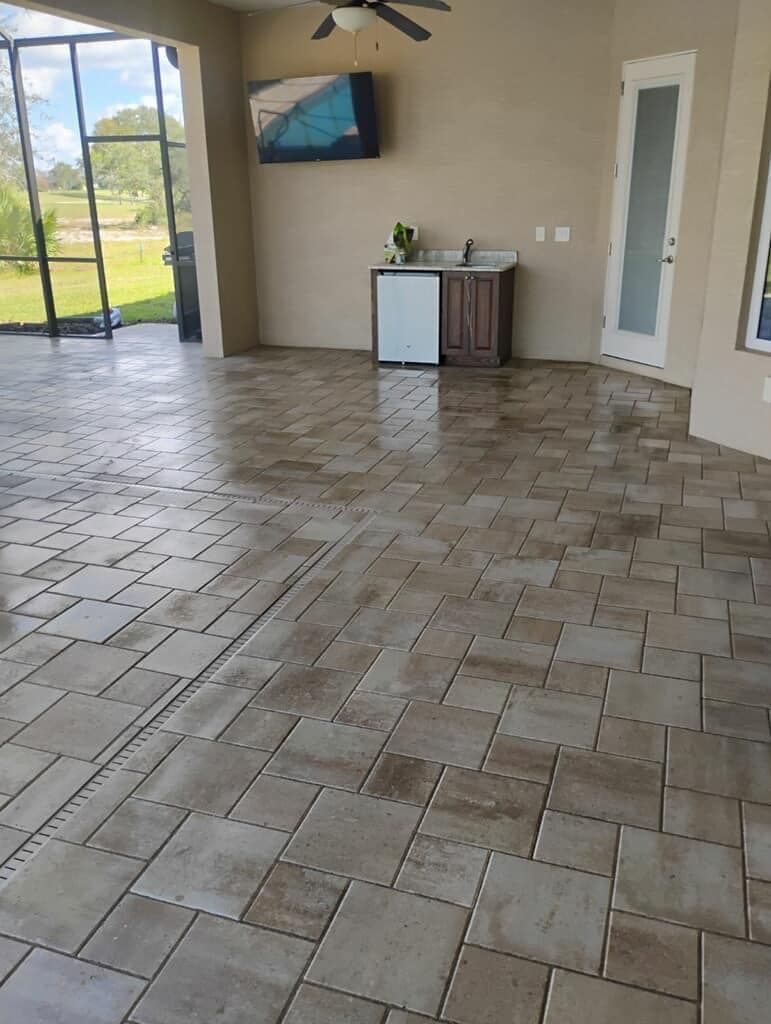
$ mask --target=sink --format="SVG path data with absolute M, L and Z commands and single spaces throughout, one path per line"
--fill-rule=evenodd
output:
M 496 268 L 494 264 L 479 264 L 471 263 L 467 264 L 461 263 L 457 263 L 455 266 L 460 269 L 475 270 L 487 270 Z

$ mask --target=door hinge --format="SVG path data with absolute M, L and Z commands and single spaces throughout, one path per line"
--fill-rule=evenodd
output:
M 603 315 L 602 320 L 602 325 L 604 329 L 606 326 L 606 315 Z
M 620 93 L 623 97 L 625 93 L 625 81 L 622 80 L 620 84 Z
M 613 245 L 612 241 L 611 243 L 610 241 L 608 248 L 608 254 L 609 256 L 612 255 Z
M 617 161 L 614 166 L 614 178 L 618 178 L 618 171 L 619 167 Z

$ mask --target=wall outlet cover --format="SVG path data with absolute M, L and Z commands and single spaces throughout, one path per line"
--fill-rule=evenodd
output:
M 537 226 L 535 230 L 535 238 L 537 242 L 546 242 L 546 226 Z
M 571 235 L 571 228 L 568 226 L 559 226 L 555 228 L 555 242 L 569 242 Z

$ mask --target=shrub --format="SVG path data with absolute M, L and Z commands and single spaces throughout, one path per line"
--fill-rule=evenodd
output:
M 0 185 L 0 254 L 9 256 L 34 257 L 38 255 L 32 219 L 27 199 L 23 193 L 8 185 Z M 50 210 L 44 213 L 42 217 L 48 255 L 56 255 L 60 250 L 60 243 L 58 235 L 58 220 L 56 211 Z M 35 273 L 37 269 L 35 263 L 21 262 L 11 264 L 19 274 Z

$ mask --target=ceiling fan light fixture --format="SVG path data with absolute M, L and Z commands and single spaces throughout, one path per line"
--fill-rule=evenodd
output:
M 378 18 L 375 11 L 367 7 L 350 6 L 335 9 L 332 14 L 335 24 L 340 28 L 348 32 L 356 34 L 374 25 Z

